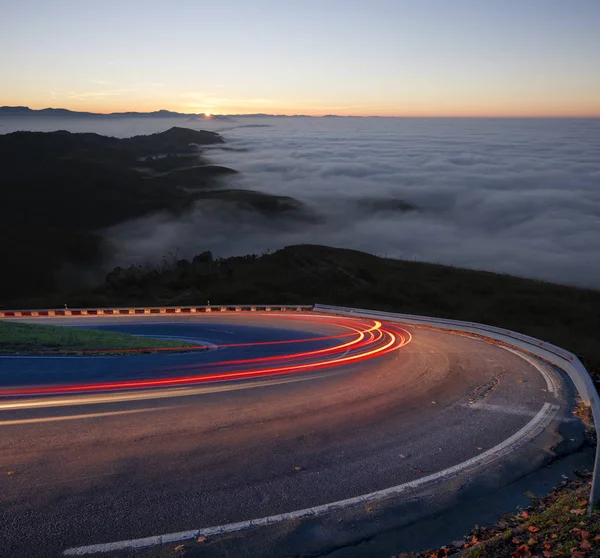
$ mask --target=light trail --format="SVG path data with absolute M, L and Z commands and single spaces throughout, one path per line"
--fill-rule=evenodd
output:
M 30 424 L 35 424 L 76 420 L 111 417 L 118 416 L 161 411 L 172 408 L 172 407 L 156 407 L 139 409 L 105 412 L 71 415 L 57 416 L 10 420 L 0 421 L 0 427 Z
M 114 349 L 80 349 L 72 351 L 73 354 L 95 355 L 113 353 L 117 352 L 125 354 L 155 352 L 175 352 L 199 350 L 258 346 L 263 346 L 302 343 L 340 339 L 355 335 L 352 333 L 346 333 L 346 334 L 298 339 L 256 342 L 215 344 L 205 345 L 189 345 L 177 347 L 163 347 L 120 349 L 117 351 Z M 40 356 L 46 354 L 50 356 L 57 354 L 51 351 L 39 351 Z M 290 321 L 295 320 L 302 321 L 301 317 L 292 316 L 294 317 L 285 317 Z
M 341 342 L 328 347 L 298 352 L 291 351 L 281 355 L 206 363 L 198 363 L 162 369 L 163 376 L 130 380 L 79 384 L 24 386 L 5 389 L 0 389 L 0 396 L 10 397 L 83 393 L 173 387 L 216 382 L 253 379 L 265 377 L 301 373 L 352 364 L 388 354 L 407 345 L 413 339 L 408 331 L 396 325 L 375 320 L 338 318 L 334 317 L 324 321 L 321 316 L 316 322 L 321 325 L 325 322 L 348 332 L 340 335 L 309 338 L 224 345 L 221 347 L 255 347 L 290 344 L 292 346 L 305 342 L 329 342 L 337 340 Z M 281 318 L 311 323 L 310 316 Z M 187 371 L 189 374 L 165 377 L 167 369 L 170 373 Z

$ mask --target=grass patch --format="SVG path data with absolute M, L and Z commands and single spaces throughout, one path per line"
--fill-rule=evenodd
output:
M 0 353 L 39 354 L 70 354 L 86 352 L 99 352 L 108 354 L 165 350 L 173 350 L 180 348 L 187 350 L 194 348 L 192 344 L 177 340 L 156 339 L 113 332 L 85 329 L 77 327 L 42 325 L 12 322 L 0 322 Z

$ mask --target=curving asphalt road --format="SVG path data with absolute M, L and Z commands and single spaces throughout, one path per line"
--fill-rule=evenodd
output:
M 417 497 L 419 480 L 430 479 L 428 493 L 459 491 L 461 485 L 483 481 L 499 486 L 538 468 L 554 455 L 550 450 L 562 441 L 561 428 L 580 429 L 570 416 L 573 399 L 568 379 L 546 365 L 477 339 L 430 330 L 355 319 L 308 314 L 230 313 L 220 314 L 43 319 L 41 323 L 55 323 L 190 340 L 211 348 L 202 352 L 169 352 L 118 357 L 0 357 L 0 555 L 15 557 L 61 556 L 64 551 L 84 552 L 88 546 L 223 525 L 301 510 L 411 483 L 410 490 L 374 504 L 380 509 Z M 282 522 L 261 532 L 260 555 L 291 555 L 282 542 L 284 534 L 303 532 L 301 520 Z M 323 552 L 340 545 L 335 529 L 307 533 L 296 553 Z M 334 510 L 329 517 L 350 513 L 354 523 L 373 509 L 354 505 Z M 475 464 L 460 477 L 447 470 L 470 459 Z M 527 433 L 497 456 L 494 450 L 526 428 Z M 420 518 L 437 511 L 430 499 Z M 391 519 L 380 516 L 388 529 Z M 212 555 L 206 545 L 201 555 Z

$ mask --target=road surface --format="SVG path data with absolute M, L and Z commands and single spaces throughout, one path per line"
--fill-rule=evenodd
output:
M 546 365 L 477 339 L 426 329 L 355 319 L 291 313 L 218 313 L 187 315 L 41 319 L 41 323 L 56 323 L 191 340 L 210 349 L 202 352 L 170 352 L 122 356 L 34 357 L 0 357 L 0 554 L 12 557 L 60 556 L 108 549 L 99 545 L 118 541 L 126 557 L 132 540 L 264 518 L 281 518 L 265 535 L 260 547 L 269 556 L 291 555 L 281 537 L 302 528 L 302 520 L 282 520 L 280 515 L 342 501 L 339 509 L 323 514 L 323 521 L 360 521 L 362 517 L 412 498 L 421 489 L 460 493 L 459 487 L 482 481 L 482 486 L 507 484 L 546 463 L 563 439 L 558 430 L 578 427 L 569 413 L 574 399 L 567 379 Z M 319 536 L 312 532 L 301 539 L 307 545 L 296 552 L 324 552 L 341 544 L 331 527 Z M 352 498 L 400 486 L 410 488 L 360 505 L 342 504 Z M 471 460 L 475 465 L 452 474 L 452 468 Z M 170 552 L 177 541 L 164 546 L 147 552 Z M 433 505 L 419 512 L 421 519 L 437 509 Z M 244 538 L 246 530 L 226 535 Z M 381 517 L 387 529 L 392 519 Z

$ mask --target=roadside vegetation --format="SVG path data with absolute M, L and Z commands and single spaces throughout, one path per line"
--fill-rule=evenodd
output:
M 407 553 L 398 555 L 393 558 L 443 558 L 451 556 L 466 558 L 522 558 L 537 557 L 550 558 L 564 556 L 572 558 L 585 558 L 600 555 L 600 513 L 597 509 L 589 516 L 587 512 L 587 500 L 590 488 L 590 473 L 574 481 L 564 481 L 559 488 L 541 499 L 537 499 L 532 494 L 532 506 L 518 513 L 503 516 L 497 524 L 489 528 L 476 526 L 464 540 L 456 541 L 436 549 L 415 554 Z
M 165 154 L 173 154 L 169 161 L 173 164 L 190 165 L 193 157 L 196 165 L 194 182 L 188 175 L 187 182 L 207 187 L 216 184 L 212 172 L 206 177 L 202 166 L 206 163 L 199 146 L 224 143 L 220 134 L 176 128 L 162 133 L 123 139 L 88 133 L 50 132 L 16 132 L 0 136 L 0 162 L 2 169 L 0 192 L 3 202 L 3 218 L 0 224 L 0 237 L 11 241 L 3 243 L 2 261 L 4 274 L 0 296 L 2 302 L 18 296 L 52 292 L 61 285 L 60 272 L 65 267 L 91 268 L 98 265 L 110 248 L 99 231 L 127 220 L 162 211 L 178 214 L 193 204 L 194 196 L 180 188 L 168 177 L 150 178 L 149 170 L 139 169 Z
M 226 177 L 237 174 L 234 169 L 210 164 L 203 152 L 204 146 L 224 144 L 225 140 L 218 133 L 174 127 L 161 133 L 122 139 L 89 133 L 49 132 L 17 132 L 0 135 L 0 163 L 2 170 L 0 193 L 3 203 L 3 217 L 0 223 L 0 237 L 11 240 L 3 245 L 2 260 L 4 275 L 0 292 L 0 305 L 6 305 L 15 299 L 59 292 L 67 283 L 72 285 L 85 269 L 85 274 L 102 268 L 103 261 L 110 258 L 114 248 L 104 234 L 106 229 L 130 220 L 157 213 L 181 215 L 199 203 L 216 213 L 245 210 L 264 219 L 296 219 L 300 221 L 316 219 L 306 206 L 293 198 L 252 191 L 227 188 Z
M 112 332 L 69 327 L 9 322 L 0 322 L 0 353 L 37 354 L 64 354 L 93 353 L 110 354 L 148 352 L 160 350 L 174 350 L 178 348 L 189 350 L 193 348 L 192 344 L 176 340 L 155 339 Z
M 504 275 L 445 266 L 384 258 L 356 251 L 311 245 L 297 245 L 268 254 L 216 259 L 207 251 L 190 260 L 180 259 L 175 256 L 165 259 L 161 265 L 118 268 L 108 273 L 103 284 L 85 290 L 11 302 L 10 306 L 26 308 L 61 307 L 66 303 L 71 307 L 96 307 L 138 305 L 189 305 L 250 303 L 297 304 L 321 303 L 459 319 L 508 328 L 561 346 L 581 356 L 586 367 L 596 379 L 600 379 L 600 292 Z

